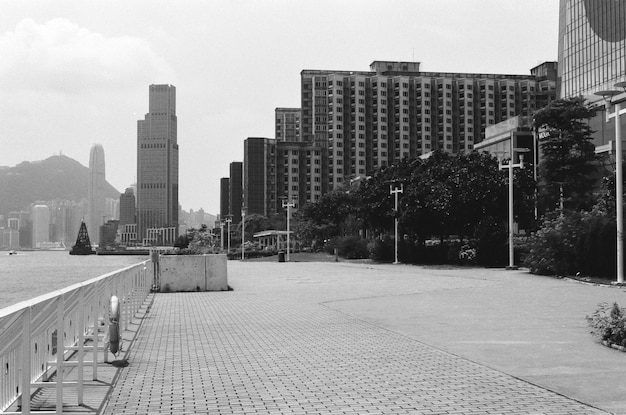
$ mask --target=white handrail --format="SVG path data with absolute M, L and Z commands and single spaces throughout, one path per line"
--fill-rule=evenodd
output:
M 109 298 L 115 294 L 120 300 L 122 310 L 120 328 L 126 328 L 147 298 L 153 283 L 153 266 L 148 266 L 149 260 L 140 263 L 10 306 L 0 310 L 0 414 L 31 414 L 30 396 L 33 388 L 56 387 L 56 414 L 63 414 L 63 387 L 77 387 L 77 405 L 83 404 L 84 369 L 91 363 L 93 380 L 97 380 L 98 350 L 104 350 L 99 363 L 108 362 L 108 350 L 104 349 L 99 333 L 107 331 L 109 322 Z M 76 367 L 76 381 L 70 382 L 65 381 L 66 367 Z M 15 412 L 14 407 L 17 402 L 22 412 Z M 91 354 L 91 362 L 85 360 L 85 354 Z M 52 373 L 56 375 L 53 381 L 48 381 Z

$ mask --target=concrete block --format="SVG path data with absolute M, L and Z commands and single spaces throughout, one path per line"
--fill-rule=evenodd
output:
M 227 275 L 227 259 L 226 255 L 222 254 L 218 255 L 167 255 L 159 257 L 159 270 L 160 292 L 216 291 L 228 290 Z

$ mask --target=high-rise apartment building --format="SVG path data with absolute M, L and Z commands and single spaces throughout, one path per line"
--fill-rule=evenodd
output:
M 232 223 L 236 224 L 241 222 L 242 214 L 241 216 L 243 197 L 243 162 L 231 162 L 230 165 L 229 194 L 229 214 L 231 215 Z
M 105 173 L 105 164 L 104 151 L 102 145 L 98 144 L 94 144 L 90 150 L 89 168 L 88 199 L 87 197 L 88 208 L 86 220 L 87 227 L 90 238 L 94 241 L 99 241 L 100 226 L 102 226 L 106 220 L 105 205 L 105 188 L 106 184 Z
M 257 214 L 268 216 L 268 212 L 276 212 L 276 177 L 275 173 L 276 169 L 275 163 L 276 139 L 251 137 L 244 140 L 243 185 L 243 200 L 248 214 Z
M 300 108 L 275 108 L 275 139 L 278 141 L 289 141 L 291 142 L 300 141 L 300 128 L 301 112 Z
M 487 127 L 516 116 L 531 116 L 537 108 L 556 95 L 555 63 L 540 65 L 530 75 L 507 75 L 433 72 L 421 72 L 417 62 L 400 62 L 374 61 L 367 72 L 351 71 L 305 70 L 301 72 L 301 99 L 302 105 L 301 132 L 302 140 L 324 149 L 321 193 L 349 184 L 349 180 L 366 176 L 376 169 L 407 157 L 417 157 L 437 149 L 452 153 L 471 152 L 475 144 L 483 139 Z
M 137 193 L 136 197 L 137 209 L 138 238 L 142 240 L 148 238 L 145 242 L 149 244 L 158 243 L 168 244 L 175 242 L 171 238 L 176 238 L 178 230 L 178 219 L 179 205 L 178 201 L 179 179 L 178 169 L 179 149 L 177 138 L 176 89 L 171 85 L 149 85 L 149 110 L 144 119 L 138 121 L 137 160 Z M 160 235 L 158 241 L 150 239 L 155 235 Z M 150 234 L 149 238 L 147 229 L 151 229 Z

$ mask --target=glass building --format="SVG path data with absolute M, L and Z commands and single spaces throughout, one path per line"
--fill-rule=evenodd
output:
M 626 2 L 611 0 L 560 0 L 559 45 L 559 63 L 558 67 L 560 84 L 559 97 L 583 96 L 592 100 L 599 100 L 593 95 L 596 91 L 614 89 L 614 83 L 626 80 Z

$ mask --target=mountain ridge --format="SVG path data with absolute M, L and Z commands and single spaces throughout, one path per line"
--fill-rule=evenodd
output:
M 6 166 L 0 166 L 0 214 L 6 214 L 12 211 L 18 211 L 27 209 L 29 205 L 38 201 L 48 201 L 58 199 L 78 202 L 87 198 L 89 175 L 89 168 L 84 166 L 77 161 L 65 155 L 54 155 L 43 160 L 33 161 L 24 161 L 12 167 Z M 105 197 L 118 199 L 121 193 L 106 181 L 105 190 Z

